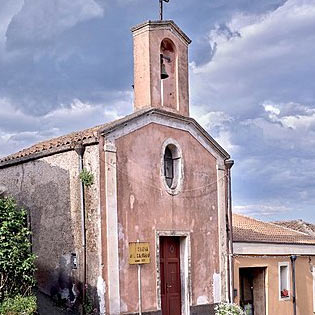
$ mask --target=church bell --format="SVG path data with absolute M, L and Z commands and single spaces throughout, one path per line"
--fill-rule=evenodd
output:
M 166 73 L 166 68 L 164 63 L 164 59 L 168 61 L 169 62 L 171 62 L 171 59 L 167 56 L 162 55 L 164 54 L 160 54 L 160 58 L 161 72 L 161 80 L 167 79 L 169 76 L 167 72 Z
M 163 80 L 168 78 L 169 76 L 167 72 L 166 71 L 165 65 L 162 61 L 161 66 L 161 79 Z

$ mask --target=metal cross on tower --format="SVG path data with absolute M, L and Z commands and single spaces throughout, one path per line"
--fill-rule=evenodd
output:
M 168 3 L 170 1 L 168 0 L 159 0 L 160 2 L 160 19 L 162 22 L 163 18 L 163 1 Z

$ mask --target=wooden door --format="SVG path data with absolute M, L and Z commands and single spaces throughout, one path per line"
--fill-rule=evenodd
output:
M 161 293 L 162 311 L 162 315 L 181 315 L 181 291 L 180 268 L 180 237 L 160 237 L 160 262 L 161 284 Z
M 240 284 L 240 304 L 242 308 L 246 311 L 246 314 L 250 315 L 254 315 L 254 292 L 253 281 L 252 268 L 240 268 L 239 270 Z

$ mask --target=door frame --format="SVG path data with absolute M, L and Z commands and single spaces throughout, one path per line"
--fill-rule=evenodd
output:
M 156 285 L 157 305 L 157 309 L 161 311 L 161 291 L 160 268 L 160 237 L 179 237 L 180 241 L 180 268 L 181 290 L 181 315 L 190 315 L 191 297 L 192 297 L 191 290 L 191 241 L 190 232 L 184 231 L 156 231 L 156 268 L 157 272 L 156 277 Z
M 264 275 L 264 289 L 265 309 L 265 315 L 269 315 L 269 267 L 271 267 L 265 264 L 246 264 L 242 265 L 238 266 L 238 282 L 239 298 L 238 302 L 239 306 L 241 303 L 240 299 L 241 295 L 241 286 L 240 273 L 240 269 L 263 269 Z

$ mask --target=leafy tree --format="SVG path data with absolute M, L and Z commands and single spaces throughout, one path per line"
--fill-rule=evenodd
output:
M 31 294 L 31 290 L 35 284 L 34 271 L 35 273 L 35 264 L 34 266 L 35 256 L 31 252 L 31 245 L 29 240 L 30 232 L 27 227 L 27 214 L 25 210 L 19 208 L 14 200 L 10 197 L 6 197 L 0 200 L 0 303 L 6 298 L 15 296 L 19 294 L 23 296 Z

